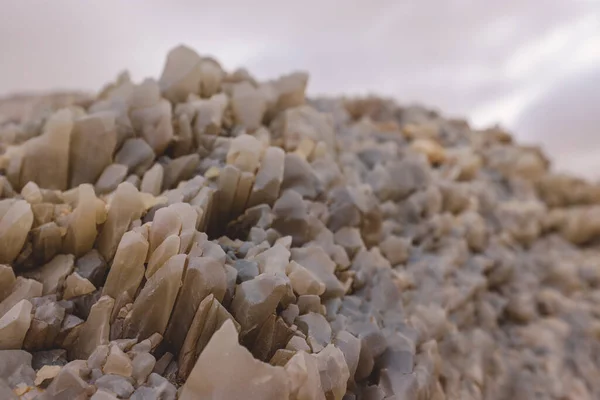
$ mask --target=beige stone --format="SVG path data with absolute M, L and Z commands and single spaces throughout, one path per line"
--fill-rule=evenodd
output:
M 224 298 L 226 287 L 226 280 L 225 271 L 221 262 L 209 257 L 194 257 L 189 259 L 187 268 L 180 293 L 175 304 L 173 312 L 169 326 L 165 334 L 165 341 L 176 355 L 178 353 L 186 338 L 201 302 L 208 296 L 212 294 L 215 298 L 217 302 L 221 302 Z
M 132 302 L 145 273 L 145 262 L 148 250 L 148 242 L 140 232 L 129 231 L 123 235 L 116 253 L 104 285 L 102 293 L 115 299 L 115 307 L 113 313 L 113 317 L 126 304 Z
M 63 299 L 68 300 L 74 297 L 85 295 L 94 292 L 96 289 L 94 285 L 88 280 L 80 276 L 77 272 L 74 272 L 66 278 Z
M 26 201 L 32 205 L 42 203 L 43 197 L 39 187 L 34 181 L 30 181 L 21 189 L 21 194 Z
M 99 345 L 87 359 L 87 367 L 91 369 L 102 369 L 105 363 L 108 356 L 110 350 L 108 345 Z
M 71 359 L 87 359 L 98 346 L 108 344 L 109 340 L 110 324 L 110 318 L 114 303 L 114 299 L 108 296 L 102 296 L 91 308 L 90 313 L 86 321 L 81 328 L 75 342 L 69 352 Z
M 316 356 L 318 368 L 321 380 L 321 385 L 327 399 L 341 400 L 346 392 L 346 385 L 350 375 L 344 356 L 341 350 L 330 344 Z
M 99 194 L 103 194 L 111 192 L 115 190 L 120 183 L 124 181 L 127 175 L 128 169 L 127 165 L 117 164 L 110 164 L 105 168 L 100 176 L 96 182 L 94 187 L 96 192 Z
M 190 400 L 200 398 L 232 398 L 259 399 L 263 400 L 288 398 L 290 387 L 289 381 L 283 368 L 271 366 L 255 359 L 248 350 L 238 344 L 237 333 L 234 325 L 231 321 L 227 321 L 212 337 L 198 359 L 195 366 L 183 387 L 180 396 L 180 400 Z M 229 376 L 236 376 L 235 382 L 230 381 Z M 223 375 L 221 371 L 229 371 Z
M 107 262 L 112 261 L 118 245 L 123 235 L 127 230 L 131 222 L 139 218 L 144 210 L 144 205 L 141 199 L 140 194 L 136 188 L 128 182 L 125 182 L 120 184 L 109 202 L 106 220 L 98 237 L 97 242 L 97 248 Z
M 22 300 L 26 299 L 29 300 L 36 297 L 42 296 L 43 287 L 42 283 L 38 282 L 33 279 L 27 279 L 23 277 L 17 277 L 12 286 L 10 294 L 0 303 L 0 316 L 2 316 Z
M 201 302 L 193 318 L 191 325 L 185 335 L 185 339 L 179 353 L 178 363 L 179 365 L 178 377 L 184 380 L 188 377 L 198 357 L 206 347 L 210 339 L 218 329 L 222 326 L 225 321 L 231 321 L 235 325 L 235 329 L 239 332 L 240 326 L 231 315 L 211 293 Z
M 288 75 L 282 76 L 274 82 L 275 89 L 277 94 L 277 98 L 275 108 L 277 112 L 284 110 L 291 107 L 296 107 L 305 103 L 305 92 L 308 82 L 308 74 L 304 72 L 295 72 Z
M 217 202 L 218 212 L 217 221 L 226 221 L 231 213 L 232 207 L 234 201 L 241 172 L 236 166 L 228 165 L 222 169 L 218 179 L 218 189 L 217 193 L 218 203 Z
M 229 101 L 228 97 L 223 93 L 213 95 L 210 99 L 195 101 L 192 103 L 192 107 L 196 115 L 194 126 L 194 132 L 197 142 L 200 137 L 205 134 L 212 135 L 219 135 L 222 127 L 224 113 L 227 108 Z
M 282 351 L 287 352 L 279 355 L 290 354 L 284 348 L 294 334 L 294 330 L 288 326 L 283 319 L 275 314 L 271 314 L 261 326 L 252 345 L 250 350 L 255 358 L 265 362 L 269 361 L 273 365 L 284 365 L 282 364 L 273 363 L 273 358 L 280 359 L 276 354 Z
M 163 184 L 164 169 L 161 164 L 155 163 L 151 168 L 144 173 L 141 183 L 140 188 L 140 192 L 148 193 L 157 196 L 161 193 L 161 189 Z
M 140 132 L 143 138 L 150 146 L 157 155 L 162 154 L 174 137 L 173 127 L 171 123 L 172 115 L 172 108 L 170 103 L 165 99 L 158 99 L 155 103 L 150 104 L 144 103 L 134 106 L 130 112 L 130 116 L 133 127 Z M 156 90 L 156 82 L 151 80 L 146 80 L 140 86 L 140 91 L 152 90 Z
M 4 217 L 12 206 L 14 205 L 17 200 L 18 199 L 12 198 L 10 199 L 4 199 L 0 200 L 0 219 Z
M 330 116 L 319 112 L 313 108 L 307 105 L 290 108 L 280 114 L 277 118 L 271 125 L 271 129 L 276 137 L 281 138 L 283 148 L 287 151 L 295 151 L 304 139 L 309 139 L 315 142 L 323 141 L 328 151 L 333 151 L 335 147 L 333 124 Z
M 65 252 L 73 254 L 77 257 L 81 256 L 91 250 L 94 244 L 97 234 L 96 222 L 97 218 L 96 203 L 95 205 L 96 197 L 92 185 L 85 184 L 78 187 L 78 198 L 77 205 L 73 211 L 69 216 L 69 221 L 66 235 L 64 241 Z
M 43 203 L 39 204 L 32 204 L 32 210 L 34 217 L 34 222 L 33 226 L 38 226 L 52 222 L 54 211 L 54 205 L 49 203 Z
M 219 63 L 215 60 L 209 57 L 206 57 L 201 60 L 200 65 L 201 76 L 200 85 L 200 92 L 203 98 L 207 98 L 219 92 L 221 84 L 225 75 L 225 73 Z
M 284 366 L 290 381 L 290 398 L 298 400 L 325 400 L 325 396 L 321 387 L 321 382 L 318 370 L 317 361 L 313 355 L 308 354 L 304 351 L 297 351 L 294 355 Z
M 0 264 L 0 304 L 9 296 L 13 289 L 13 287 L 16 281 L 15 275 L 12 267 L 8 265 L 4 265 Z
M 31 241 L 33 256 L 36 261 L 43 263 L 50 261 L 55 256 L 62 251 L 63 245 L 63 237 L 65 236 L 67 229 L 63 227 L 59 227 L 55 222 L 50 222 L 33 229 L 31 232 Z
M 402 263 L 406 261 L 409 255 L 410 244 L 410 240 L 405 238 L 401 238 L 396 236 L 389 236 L 380 244 L 380 248 L 383 253 L 392 265 L 396 265 Z
M 137 85 L 130 83 L 125 89 L 128 93 L 126 94 L 128 105 L 134 109 L 138 109 L 152 106 L 159 102 L 161 98 L 160 88 L 158 83 L 152 78 L 147 78 Z
M 294 292 L 300 295 L 312 294 L 317 295 L 322 295 L 325 291 L 325 284 L 321 281 L 311 272 L 296 262 L 295 261 L 291 261 L 286 268 L 286 272 L 290 280 Z
M 71 134 L 73 129 L 73 113 L 68 109 L 62 109 L 51 116 L 47 121 L 41 135 L 23 143 L 23 149 L 24 153 L 21 161 L 19 178 L 18 182 L 14 182 L 19 189 L 29 182 L 33 181 L 43 188 L 50 189 L 65 190 L 68 186 L 69 160 L 69 150 Z
M 316 148 L 317 143 L 309 138 L 303 138 L 298 145 L 294 153 L 300 157 L 304 160 L 308 160 L 312 158 L 313 153 Z
M 284 367 L 290 360 L 293 356 L 294 356 L 295 352 L 290 350 L 284 349 L 278 349 L 269 361 L 269 364 L 273 366 L 280 367 Z
M 78 119 L 74 122 L 73 131 L 70 139 L 69 156 L 69 168 L 70 176 L 69 181 L 71 187 L 77 186 L 84 183 L 94 183 L 98 178 L 106 166 L 112 162 L 113 154 L 117 143 L 115 116 L 110 114 L 93 114 Z
M 80 318 L 71 314 L 66 314 L 64 319 L 58 335 L 55 340 L 56 346 L 66 349 L 70 349 L 76 341 L 82 328 L 85 322 Z
M 27 276 L 41 282 L 43 285 L 42 295 L 54 294 L 58 294 L 62 293 L 64 283 L 67 276 L 73 271 L 74 265 L 74 259 L 73 255 L 65 255 L 61 254 L 56 256 L 49 262 L 38 269 L 27 274 Z
M 58 375 L 62 368 L 61 366 L 53 365 L 44 365 L 41 369 L 37 371 L 36 377 L 34 382 L 36 386 L 40 386 L 53 379 Z
M 285 152 L 280 148 L 271 146 L 266 149 L 259 168 L 256 177 L 248 202 L 248 208 L 260 204 L 265 203 L 269 205 L 273 205 L 279 194 L 284 172 L 284 164 Z
M 241 82 L 233 86 L 233 91 L 231 101 L 232 109 L 236 122 L 251 131 L 256 129 L 261 126 L 262 120 L 267 108 L 267 100 L 261 91 L 248 82 Z
M 248 172 L 242 172 L 240 176 L 232 204 L 231 209 L 229 216 L 230 219 L 235 219 L 245 211 L 247 204 L 253 185 L 255 177 L 254 173 Z
M 178 202 L 170 205 L 169 208 L 176 212 L 181 221 L 180 244 L 179 253 L 187 253 L 191 245 L 196 232 L 196 228 L 198 220 L 198 211 L 188 203 Z
M 262 126 L 253 132 L 252 136 L 254 136 L 260 143 L 265 149 L 271 145 L 271 133 L 266 127 Z
M 292 249 L 291 254 L 291 259 L 299 264 L 316 276 L 319 280 L 325 284 L 325 291 L 323 295 L 326 297 L 338 297 L 344 294 L 345 290 L 341 283 L 335 275 L 335 264 L 321 247 L 311 246 L 311 247 Z
M 126 377 L 132 376 L 133 367 L 132 362 L 126 354 L 116 345 L 112 344 L 107 358 L 105 363 L 103 369 L 104 374 L 114 374 Z
M 243 134 L 234 138 L 231 142 L 226 158 L 226 162 L 235 166 L 242 171 L 254 173 L 258 169 L 264 148 L 262 144 L 253 136 L 247 134 Z
M 361 340 L 346 331 L 343 330 L 336 333 L 333 341 L 334 345 L 340 349 L 344 355 L 349 372 L 349 383 L 353 382 L 358 365 L 360 361 L 362 345 Z M 363 359 L 366 352 L 363 349 Z
M 180 216 L 174 207 L 165 207 L 156 211 L 149 233 L 149 243 L 150 245 L 148 258 L 152 255 L 157 247 L 162 244 L 167 237 L 174 235 L 179 235 L 181 231 L 183 222 Z
M 19 349 L 21 348 L 26 335 L 31 323 L 32 317 L 32 305 L 30 301 L 23 299 L 16 304 L 0 318 L 0 350 Z
M 483 160 L 481 156 L 468 147 L 462 147 L 458 148 L 446 148 L 445 151 L 447 162 L 448 162 L 455 167 L 457 179 L 463 181 L 468 181 L 474 179 L 483 164 Z
M 206 230 L 209 220 L 209 216 L 213 207 L 213 198 L 215 197 L 216 189 L 208 187 L 204 186 L 206 187 L 201 188 L 197 195 L 189 202 L 198 210 L 199 215 L 197 220 L 197 224 L 196 228 L 202 231 Z
M 124 336 L 130 338 L 136 338 L 139 340 L 143 340 L 155 333 L 164 334 L 176 299 L 180 288 L 186 256 L 184 255 L 175 255 L 168 260 L 163 267 L 150 277 L 135 300 L 130 314 L 126 317 L 124 329 Z
M 88 395 L 89 385 L 82 379 L 81 375 L 85 375 L 81 369 L 85 368 L 85 361 L 81 360 L 76 360 L 69 363 L 62 368 L 44 393 L 37 397 L 41 400 L 51 400 L 61 398 L 68 398 L 70 399 L 81 398 Z
M 258 262 L 259 272 L 264 273 L 284 275 L 286 274 L 286 269 L 289 263 L 290 251 L 284 246 L 280 244 L 275 244 L 275 245 L 254 257 L 251 260 Z
M 173 145 L 173 156 L 178 157 L 187 154 L 194 148 L 192 127 L 190 119 L 187 114 L 183 113 L 178 116 L 177 121 L 177 133 L 175 137 L 175 141 Z
M 55 345 L 54 343 L 60 332 L 63 321 L 65 317 L 65 309 L 60 306 L 56 301 L 52 300 L 53 295 L 49 297 L 35 298 L 31 300 L 34 310 L 33 317 L 31 324 L 24 341 L 23 347 L 29 351 L 33 351 L 51 348 Z
M 19 200 L 10 206 L 5 214 L 0 220 L 0 263 L 12 263 L 21 250 L 33 223 L 33 215 L 31 205 L 24 200 Z
M 176 235 L 170 235 L 153 251 L 149 258 L 145 274 L 146 278 L 148 279 L 154 275 L 170 258 L 178 254 L 180 246 L 180 237 Z
M 200 69 L 201 57 L 193 50 L 186 46 L 180 45 L 169 52 L 159 81 L 161 90 L 164 96 L 173 102 L 184 102 L 190 93 L 199 93 L 200 89 L 200 83 L 202 79 L 202 70 Z
M 446 155 L 445 150 L 440 144 L 432 140 L 424 138 L 420 138 L 413 141 L 410 146 L 412 150 L 424 154 L 427 158 L 431 164 L 439 164 L 443 163 L 446 159 Z
M 153 163 L 155 156 L 153 149 L 150 146 L 144 139 L 138 138 L 133 138 L 125 141 L 125 142 L 121 147 L 115 157 L 115 165 L 126 165 L 128 172 L 140 175 L 145 172 Z

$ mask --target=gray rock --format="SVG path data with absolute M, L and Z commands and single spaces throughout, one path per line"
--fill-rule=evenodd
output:
M 119 375 L 107 374 L 99 378 L 95 381 L 95 385 L 98 389 L 102 389 L 115 394 L 120 398 L 127 398 L 133 394 L 134 390 L 134 386 L 132 385 L 131 378 L 127 378 Z
M 63 366 L 67 364 L 67 354 L 66 350 L 60 349 L 55 349 L 53 350 L 45 350 L 34 352 L 32 354 L 32 360 L 31 364 L 33 369 L 38 370 L 44 365 L 52 365 Z
M 41 350 L 53 347 L 56 338 L 60 331 L 63 320 L 65 316 L 65 310 L 56 302 L 50 299 L 36 298 L 33 303 L 35 307 L 33 318 L 31 324 L 24 341 L 23 346 L 27 350 L 32 351 Z M 38 299 L 42 301 L 34 302 Z
M 52 400 L 56 399 L 65 400 L 81 397 L 91 394 L 91 388 L 83 378 L 86 378 L 90 371 L 82 367 L 82 362 L 84 366 L 86 361 L 79 360 L 71 362 L 64 367 L 60 371 L 50 384 L 45 392 L 43 392 L 41 396 L 37 396 L 42 400 Z
M 236 292 L 231 307 L 233 315 L 240 324 L 242 328 L 242 335 L 247 334 L 261 325 L 275 309 L 287 291 L 287 279 L 277 275 L 265 274 L 260 274 L 256 278 L 247 281 L 237 286 Z
M 129 172 L 132 172 L 138 175 L 142 175 L 153 163 L 155 155 L 151 147 L 147 143 L 146 141 L 140 138 L 127 139 L 115 156 L 115 162 L 119 164 L 127 166 Z
M 297 192 L 303 197 L 311 199 L 314 199 L 320 191 L 319 184 L 320 184 L 309 163 L 299 155 L 294 153 L 289 153 L 285 155 L 284 175 L 281 187 L 281 190 L 291 189 Z
M 332 332 L 331 327 L 323 315 L 312 312 L 307 313 L 309 314 L 302 315 L 296 318 L 295 322 L 298 327 L 307 337 L 307 342 L 315 353 L 319 352 L 332 341 Z
M 20 350 L 0 350 L 0 372 L 0 380 L 3 380 L 12 388 L 16 387 L 18 383 L 24 383 L 29 386 L 33 386 L 33 384 L 36 374 L 31 365 L 32 363 L 32 355 L 26 351 Z
M 7 400 L 20 400 L 17 396 L 13 391 L 5 380 L 1 379 L 0 380 L 0 397 Z
M 96 287 L 102 286 L 105 279 L 108 268 L 106 262 L 98 251 L 93 249 L 75 261 L 75 271 L 83 278 L 87 279 Z
M 136 381 L 138 385 L 146 381 L 149 375 L 152 371 L 156 363 L 156 360 L 154 356 L 148 353 L 140 353 L 135 356 L 132 361 L 133 370 L 132 372 L 132 376 Z
M 91 310 L 91 308 L 102 296 L 102 291 L 98 290 L 94 292 L 86 295 L 76 297 L 72 299 L 73 307 L 74 305 L 73 313 L 77 316 L 82 319 L 87 319 Z
M 240 283 L 250 280 L 258 276 L 259 272 L 258 265 L 255 261 L 251 261 L 240 259 L 233 262 L 233 267 L 238 271 L 237 278 L 237 282 Z
M 120 183 L 124 181 L 127 175 L 128 169 L 127 165 L 116 164 L 112 164 L 106 167 L 96 182 L 94 188 L 97 194 L 103 194 L 111 192 L 115 190 Z
M 146 385 L 139 387 L 132 395 L 130 399 L 133 400 L 175 400 L 177 392 L 176 387 L 166 379 L 155 373 L 152 373 L 148 378 Z

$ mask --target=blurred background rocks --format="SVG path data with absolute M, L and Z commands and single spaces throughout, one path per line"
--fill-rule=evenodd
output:
M 294 3 L 260 0 L 253 2 L 250 10 L 241 0 L 218 2 L 181 0 L 174 2 L 158 0 L 108 1 L 2 2 L 0 6 L 0 97 L 29 91 L 83 90 L 94 93 L 125 67 L 136 81 L 148 76 L 158 76 L 166 52 L 179 43 L 184 43 L 219 60 L 228 71 L 243 66 L 261 80 L 297 69 L 311 71 L 308 95 L 350 95 L 374 93 L 395 98 L 401 104 L 419 103 L 442 110 L 445 115 L 467 117 L 477 129 L 498 123 L 513 133 L 520 142 L 541 144 L 556 168 L 594 179 L 598 178 L 596 153 L 600 145 L 597 129 L 600 116 L 595 110 L 600 98 L 600 2 L 596 0 L 519 1 L 485 2 L 473 0 L 429 0 L 414 2 L 349 0 L 345 2 L 308 0 Z M 3 104 L 0 115 L 7 110 Z

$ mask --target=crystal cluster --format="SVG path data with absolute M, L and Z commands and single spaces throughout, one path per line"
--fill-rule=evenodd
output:
M 514 145 L 510 135 L 497 128 L 479 131 L 420 107 L 400 107 L 385 99 L 306 99 L 307 74 L 295 73 L 261 83 L 244 70 L 227 72 L 215 61 L 181 45 L 170 52 L 160 79 L 133 83 L 125 73 L 94 97 L 40 109 L 25 118 L 0 120 L 0 399 L 91 399 L 95 400 L 242 399 L 343 400 L 362 399 L 591 399 L 600 397 L 600 249 L 600 187 L 549 171 L 549 163 L 538 149 Z

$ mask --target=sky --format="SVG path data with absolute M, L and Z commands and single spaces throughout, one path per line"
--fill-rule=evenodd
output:
M 268 79 L 297 69 L 310 72 L 309 95 L 378 94 L 394 97 L 400 104 L 419 103 L 441 110 L 447 116 L 466 117 L 475 128 L 498 124 L 508 129 L 521 141 L 542 145 L 553 161 L 555 168 L 596 179 L 600 176 L 600 114 L 600 0 L 418 0 L 306 0 L 293 2 L 277 0 L 229 1 L 180 0 L 176 1 L 140 0 L 112 0 L 92 1 L 70 0 L 0 1 L 0 96 L 16 92 L 47 91 L 58 89 L 98 90 L 123 70 L 128 69 L 135 80 L 159 76 L 168 50 L 182 42 L 202 54 L 214 56 L 229 70 L 244 66 L 257 78 Z

